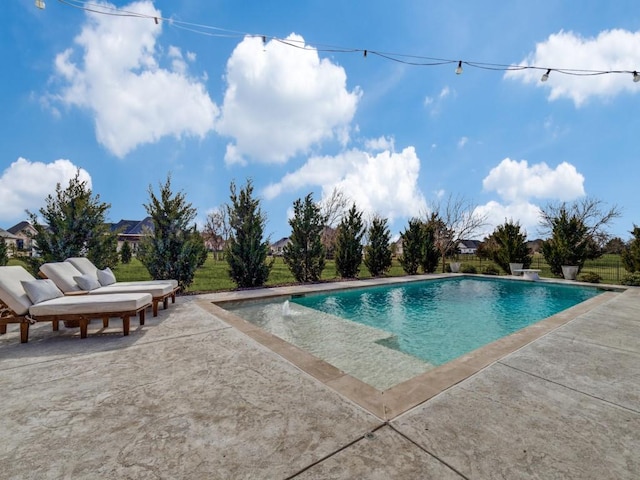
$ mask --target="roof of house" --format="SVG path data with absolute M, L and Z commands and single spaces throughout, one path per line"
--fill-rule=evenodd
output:
M 279 240 L 271 244 L 271 247 L 276 247 L 274 248 L 282 247 L 288 244 L 290 241 L 289 237 L 284 237 Z
M 16 234 L 27 228 L 31 228 L 33 229 L 32 225 L 27 221 L 22 221 L 6 230 L 14 235 Z
M 8 231 L 0 228 L 0 238 L 10 239 L 15 240 L 19 239 L 19 238 Z
M 118 232 L 122 235 L 140 235 L 144 234 L 144 229 L 153 230 L 153 223 L 151 217 L 147 217 L 142 220 L 121 220 L 111 226 L 111 232 Z
M 466 248 L 473 249 L 477 249 L 482 242 L 479 240 L 460 240 L 459 244 L 461 244 Z

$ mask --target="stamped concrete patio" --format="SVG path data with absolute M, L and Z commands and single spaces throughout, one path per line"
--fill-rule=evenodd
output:
M 91 323 L 88 338 L 82 340 L 74 329 L 52 332 L 48 323 L 32 328 L 29 344 L 20 344 L 16 325 L 0 338 L 0 478 L 5 479 L 125 479 L 287 479 L 365 478 L 370 479 L 638 479 L 640 470 L 640 289 L 600 295 L 597 301 L 577 308 L 527 333 L 511 337 L 430 376 L 420 377 L 394 392 L 378 392 L 297 349 L 224 314 L 213 302 L 260 295 L 287 296 L 292 289 L 280 289 L 180 297 L 177 303 L 139 328 L 134 320 L 129 337 L 123 337 L 117 321 L 105 331 L 99 322 Z

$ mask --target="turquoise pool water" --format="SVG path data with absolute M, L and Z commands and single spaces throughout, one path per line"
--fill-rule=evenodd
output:
M 462 277 L 458 278 L 409 282 L 392 285 L 314 294 L 285 300 L 254 301 L 225 306 L 228 310 L 379 390 L 383 391 L 525 327 L 599 294 L 597 289 L 537 282 Z
M 432 365 L 440 365 L 525 327 L 584 301 L 601 293 L 599 289 L 546 283 L 505 280 L 460 278 L 405 283 L 400 285 L 373 287 L 365 289 L 351 290 L 293 298 L 291 302 L 298 305 L 375 328 L 390 333 L 388 337 L 375 341 L 380 345 L 414 356 Z

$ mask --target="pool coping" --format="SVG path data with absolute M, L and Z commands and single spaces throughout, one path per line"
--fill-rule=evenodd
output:
M 384 421 L 388 421 L 421 404 L 501 359 L 598 306 L 610 300 L 626 288 L 615 285 L 597 285 L 579 282 L 549 279 L 540 282 L 592 287 L 604 290 L 601 294 L 466 354 L 454 360 L 423 373 L 383 391 L 378 390 L 321 359 L 243 319 L 222 307 L 230 304 L 279 299 L 286 300 L 296 295 L 361 288 L 419 281 L 461 277 L 499 279 L 513 281 L 529 281 L 518 277 L 457 274 L 430 274 L 405 277 L 396 277 L 301 285 L 219 293 L 207 297 L 207 301 L 199 302 L 201 306 L 227 324 L 261 344 L 324 384 Z

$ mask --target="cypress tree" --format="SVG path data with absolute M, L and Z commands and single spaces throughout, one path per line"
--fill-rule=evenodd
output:
M 99 268 L 114 267 L 117 263 L 117 235 L 110 230 L 105 218 L 110 205 L 100 201 L 99 195 L 94 196 L 86 181 L 80 180 L 80 171 L 77 170 L 75 177 L 70 180 L 69 184 L 64 190 L 59 182 L 56 187 L 55 195 L 48 195 L 45 200 L 46 206 L 38 210 L 40 215 L 26 211 L 36 232 L 32 239 L 37 246 L 38 255 L 29 258 L 29 263 L 35 273 L 43 263 L 64 261 L 67 257 L 86 256 Z M 45 221 L 42 225 L 39 220 L 39 216 Z
M 343 218 L 338 227 L 335 256 L 336 270 L 339 275 L 343 278 L 357 278 L 359 271 L 362 262 L 363 248 L 362 241 L 365 231 L 364 224 L 362 220 L 362 212 L 358 211 L 355 202 L 351 208 Z
M 266 263 L 269 249 L 268 242 L 263 240 L 264 230 L 266 220 L 260 208 L 259 200 L 253 198 L 253 186 L 251 180 L 247 180 L 245 187 L 237 191 L 235 182 L 231 182 L 231 205 L 227 206 L 231 233 L 226 252 L 230 278 L 241 288 L 256 287 L 263 286 L 268 277 L 274 262 Z
M 184 192 L 173 193 L 171 186 L 171 178 L 169 174 L 165 183 L 160 185 L 159 196 L 155 195 L 150 185 L 148 190 L 150 198 L 149 203 L 144 205 L 153 225 L 153 229 L 140 243 L 138 257 L 148 270 L 153 279 L 173 279 L 177 280 L 181 288 L 185 289 L 192 283 L 198 263 L 199 250 L 197 244 L 193 243 L 192 234 L 195 228 L 188 225 L 196 218 L 196 210 L 187 200 Z
M 313 282 L 319 280 L 325 265 L 325 258 L 326 252 L 322 242 L 322 233 L 326 219 L 321 213 L 320 207 L 313 202 L 311 192 L 303 200 L 299 199 L 294 202 L 294 216 L 288 221 L 292 229 L 289 243 L 283 248 L 283 258 L 297 282 Z
M 369 240 L 368 244 L 365 248 L 364 263 L 372 276 L 379 276 L 385 274 L 391 266 L 392 262 L 392 254 L 390 246 L 391 237 L 386 218 L 375 217 L 373 220 L 369 229 Z

